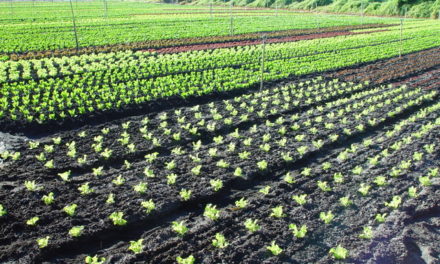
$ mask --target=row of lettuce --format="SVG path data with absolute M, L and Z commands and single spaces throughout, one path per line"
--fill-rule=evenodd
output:
M 183 14 L 170 16 L 160 15 L 138 15 L 134 16 L 105 18 L 100 16 L 93 19 L 80 19 L 76 24 L 79 46 L 83 47 L 147 41 L 147 40 L 172 39 L 197 37 L 218 36 L 256 32 L 263 32 L 280 30 L 318 28 L 336 26 L 381 23 L 395 23 L 396 19 L 368 18 L 362 20 L 357 17 L 328 15 L 319 17 L 312 14 L 298 14 L 293 13 L 279 16 L 246 15 L 234 17 L 232 21 L 229 16 L 217 16 L 212 18 L 208 15 L 198 16 Z M 21 53 L 31 51 L 53 50 L 76 47 L 71 18 L 59 21 L 49 21 L 5 24 L 5 29 L 0 34 L 0 53 Z
M 85 114 L 90 112 L 117 109 L 148 102 L 160 98 L 175 96 L 187 97 L 256 86 L 260 81 L 261 72 L 260 57 L 262 50 L 258 45 L 236 48 L 163 55 L 135 52 L 127 52 L 48 59 L 37 61 L 28 61 L 8 62 L 0 64 L 0 79 L 3 83 L 0 92 L 0 118 L 4 119 L 43 123 L 49 120 L 58 120 Z M 279 80 L 284 78 L 341 68 L 356 64 L 373 61 L 438 46 L 439 40 L 436 34 L 440 29 L 440 25 L 431 24 L 429 29 L 414 28 L 405 33 L 403 42 L 398 41 L 399 31 L 394 30 L 364 35 L 346 36 L 289 43 L 267 45 L 264 77 L 265 81 Z

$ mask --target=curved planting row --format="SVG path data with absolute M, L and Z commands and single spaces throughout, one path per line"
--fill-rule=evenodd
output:
M 0 100 L 0 117 L 5 127 L 35 123 L 46 123 L 52 120 L 64 120 L 92 114 L 102 111 L 111 111 L 144 104 L 160 98 L 198 96 L 218 91 L 225 91 L 253 87 L 260 82 L 260 64 L 254 59 L 262 53 L 259 47 L 252 46 L 235 49 L 223 49 L 166 55 L 157 55 L 127 52 L 123 53 L 44 60 L 31 63 L 26 61 L 4 63 L 0 74 L 4 75 L 2 81 L 39 78 L 23 82 L 4 83 L 1 92 L 3 96 Z M 294 45 L 288 43 L 267 45 L 267 58 L 264 79 L 269 81 L 282 79 L 291 76 L 317 72 L 393 56 L 399 53 L 400 42 L 393 40 L 399 32 L 392 31 L 369 34 L 298 42 Z M 402 52 L 407 53 L 437 45 L 437 38 L 431 34 L 432 28 L 424 31 L 418 30 L 407 34 L 410 38 L 405 40 Z M 381 41 L 376 40 L 378 36 L 383 37 Z M 232 81 L 229 76 L 235 76 Z M 339 49 L 335 50 L 337 44 Z
M 175 39 L 203 37 L 210 37 L 230 35 L 230 17 L 210 17 L 203 14 L 197 17 L 185 14 L 173 16 L 136 16 L 114 17 L 105 18 L 100 16 L 96 19 L 81 19 L 76 22 L 80 47 L 114 45 L 125 43 L 137 43 L 152 40 Z M 72 23 L 70 19 L 60 21 L 46 22 L 42 21 L 36 22 L 30 21 L 23 23 L 5 23 L 2 33 L 0 52 L 7 54 L 34 51 L 34 52 L 50 50 L 67 49 L 75 48 L 76 44 L 72 32 Z M 248 16 L 236 17 L 233 22 L 233 34 L 242 34 L 278 30 L 305 29 L 316 28 L 316 23 L 310 21 L 312 15 L 296 14 L 290 14 L 285 16 Z M 320 26 L 325 27 L 355 25 L 361 24 L 360 18 L 347 16 L 322 16 L 320 20 Z M 365 22 L 370 24 L 395 22 L 395 19 L 381 19 L 371 17 L 365 18 Z
M 47 57 L 55 57 L 70 56 L 95 53 L 105 53 L 129 50 L 135 51 L 142 50 L 149 50 L 161 52 L 162 49 L 169 48 L 174 52 L 183 50 L 175 47 L 186 47 L 185 51 L 194 50 L 193 46 L 197 46 L 197 49 L 209 49 L 215 48 L 219 45 L 227 45 L 225 47 L 242 46 L 249 42 L 260 40 L 263 33 L 247 33 L 228 36 L 220 36 L 174 39 L 152 40 L 141 42 L 136 42 L 99 46 L 94 46 L 82 47 L 78 50 L 73 48 L 69 49 L 61 49 L 42 51 L 37 52 L 29 51 L 22 53 L 6 53 L 2 55 L 14 61 L 25 59 L 41 59 Z M 296 36 L 309 36 L 309 38 L 316 38 L 321 35 L 343 34 L 347 34 L 352 30 L 372 28 L 379 28 L 391 26 L 391 24 L 364 24 L 366 25 L 338 26 L 330 26 L 325 28 L 313 29 L 296 29 L 288 30 L 263 32 L 266 37 L 275 41 L 279 38 L 292 38 Z M 228 43 L 235 43 L 234 45 Z
M 410 219 L 415 211 L 422 218 L 430 208 L 439 202 L 436 190 L 439 175 L 438 144 L 432 144 L 432 140 L 439 136 L 439 104 L 421 111 L 395 125 L 393 129 L 370 136 L 356 142 L 332 155 L 327 155 L 306 163 L 303 169 L 290 169 L 274 172 L 276 181 L 261 182 L 259 186 L 245 191 L 238 191 L 225 198 L 204 203 L 200 210 L 173 217 L 173 223 L 161 224 L 156 228 L 147 232 L 132 232 L 122 244 L 115 238 L 102 249 L 82 250 L 75 258 L 67 257 L 62 260 L 67 263 L 81 262 L 87 255 L 115 262 L 123 259 L 127 262 L 144 261 L 148 263 L 183 263 L 182 259 L 193 259 L 195 263 L 243 262 L 258 263 L 293 262 L 334 263 L 335 259 L 359 262 L 368 259 L 380 262 L 384 257 L 370 251 L 365 251 L 369 246 L 391 238 L 386 232 L 376 231 L 381 229 L 404 232 L 393 228 L 392 224 L 396 222 L 400 210 Z M 408 255 L 388 253 L 387 259 L 395 263 L 404 262 Z M 431 207 L 421 205 L 430 202 Z M 178 223 L 184 229 L 176 229 Z

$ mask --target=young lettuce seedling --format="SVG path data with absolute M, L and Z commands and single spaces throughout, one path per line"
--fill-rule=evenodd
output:
M 134 191 L 140 194 L 142 194 L 146 193 L 148 186 L 149 185 L 145 182 L 140 182 L 140 183 L 134 186 L 133 187 Z
M 320 218 L 325 224 L 329 224 L 334 218 L 335 216 L 331 213 L 333 212 L 330 211 L 326 212 L 321 212 L 320 214 Z
M 113 151 L 107 148 L 100 154 L 104 159 L 108 160 L 111 156 L 113 152 Z
M 63 208 L 63 210 L 67 215 L 72 216 L 75 214 L 75 211 L 77 207 L 77 204 L 70 204 L 72 205 L 68 205 Z
M 305 156 L 303 155 L 307 152 L 308 148 L 307 146 L 300 146 L 302 147 L 298 147 L 297 150 L 300 156 Z
M 243 175 L 242 169 L 239 167 L 238 166 L 235 170 L 233 175 L 237 177 L 242 177 Z
M 357 190 L 364 196 L 366 196 L 371 188 L 371 186 L 369 185 L 364 184 L 366 183 L 361 183 L 360 188 Z
M 292 230 L 293 235 L 298 238 L 304 238 L 306 236 L 307 232 L 307 227 L 306 225 L 302 225 L 300 228 L 295 224 L 290 224 L 289 227 L 290 230 Z
M 190 199 L 192 191 L 190 190 L 182 189 L 180 192 L 180 196 L 183 201 L 188 201 Z
M 341 204 L 343 207 L 347 207 L 351 205 L 352 203 L 352 202 L 348 196 L 344 196 L 346 197 L 341 197 L 339 200 Z
M 223 234 L 219 233 L 217 233 L 216 232 L 215 237 L 212 241 L 212 245 L 217 248 L 224 248 L 228 246 L 229 244 L 226 240 L 226 239 Z
M 352 173 L 356 175 L 360 175 L 362 173 L 363 169 L 361 166 L 356 166 L 352 171 Z
M 372 227 L 368 226 L 364 226 L 366 227 L 363 227 L 363 231 L 362 232 L 359 236 L 360 238 L 365 239 L 371 239 L 373 238 L 373 234 Z
M 173 221 L 172 224 L 172 230 L 178 234 L 179 236 L 183 236 L 188 230 L 189 229 L 185 226 L 183 221 L 177 222 L 178 221 Z
M 0 217 L 5 216 L 7 213 L 7 211 L 5 207 L 1 204 L 0 205 Z
M 90 189 L 89 182 L 87 182 L 85 183 L 79 187 L 78 186 L 78 190 L 79 190 L 81 195 L 87 195 L 93 193 L 94 191 L 91 187 Z
M 249 158 L 249 157 L 251 153 L 247 151 L 244 151 L 239 153 L 239 158 L 244 160 Z
M 155 174 L 153 170 L 149 168 L 151 167 L 148 166 L 146 167 L 145 167 L 143 172 L 146 177 L 149 178 L 154 178 L 155 176 Z
M 329 162 L 324 162 L 322 166 L 322 168 L 324 171 L 328 171 L 331 167 L 332 169 L 332 164 Z
M 203 166 L 199 165 L 195 167 L 194 166 L 191 170 L 191 173 L 195 175 L 196 176 L 200 175 L 202 167 Z
M 427 186 L 431 186 L 432 184 L 432 183 L 429 176 L 421 176 L 420 178 L 419 176 L 419 181 L 421 185 L 427 187 Z
M 142 239 L 140 239 L 136 241 L 130 241 L 130 245 L 128 249 L 129 250 L 133 252 L 134 254 L 138 254 L 142 252 L 143 250 L 143 242 L 144 240 Z
M 300 205 L 304 205 L 307 202 L 306 197 L 307 199 L 307 194 L 304 194 L 300 195 L 293 195 L 292 198 L 294 200 Z
M 131 164 L 129 161 L 125 160 L 124 161 L 124 166 L 123 167 L 128 170 L 130 169 L 132 165 Z
M 195 262 L 195 257 L 192 255 L 191 255 L 186 258 L 184 258 L 180 256 L 177 257 L 176 260 L 178 264 L 194 264 Z
M 167 184 L 169 185 L 173 185 L 175 184 L 177 179 L 177 175 L 173 173 L 170 174 L 166 176 L 167 178 Z
M 327 182 L 325 181 L 317 181 L 317 184 L 320 189 L 325 192 L 328 192 L 332 190 L 331 187 L 329 187 Z
M 348 256 L 348 250 L 339 245 L 335 248 L 331 248 L 329 252 L 332 256 L 334 258 L 338 260 L 343 260 L 347 258 Z
M 228 163 L 222 159 L 218 161 L 216 165 L 221 168 L 227 168 L 229 167 L 229 163 Z
M 344 177 L 341 172 L 338 172 L 333 175 L 333 179 L 335 183 L 343 183 L 344 181 Z
M 381 176 L 377 176 L 374 180 L 373 182 L 377 185 L 380 186 L 384 186 L 388 184 L 386 178 L 387 177 Z
M 260 230 L 261 227 L 257 224 L 258 220 L 253 220 L 248 218 L 248 219 L 245 220 L 244 225 L 249 232 L 253 233 L 259 230 Z
M 124 219 L 123 218 L 123 212 L 113 212 L 109 217 L 109 219 L 111 219 L 114 225 L 122 226 L 126 224 L 128 222 Z
M 165 168 L 168 170 L 172 170 L 176 168 L 176 164 L 175 160 L 171 160 L 173 161 L 167 162 L 165 164 Z
M 386 213 L 381 214 L 377 213 L 379 214 L 376 214 L 375 219 L 378 223 L 382 223 L 386 221 L 385 220 L 387 215 Z
M 122 176 L 123 175 L 120 175 L 115 178 L 117 179 L 112 180 L 112 183 L 118 186 L 119 186 L 124 184 L 125 180 Z
M 266 186 L 262 188 L 258 191 L 261 193 L 265 195 L 268 195 L 270 191 L 271 187 L 270 186 Z
M 69 235 L 72 237 L 79 237 L 82 233 L 84 229 L 84 226 L 76 226 L 72 227 L 69 231 Z
M 402 201 L 402 198 L 399 196 L 393 196 L 392 200 L 389 202 L 385 202 L 385 206 L 389 207 L 393 209 L 397 209 L 400 205 Z
M 37 191 L 42 189 L 42 187 L 39 187 L 36 183 L 35 181 L 25 181 L 25 183 L 24 184 L 27 190 L 32 192 Z
M 33 217 L 27 220 L 26 223 L 27 225 L 31 226 L 35 226 L 39 220 L 39 217 L 35 216 L 36 217 Z
M 96 256 L 90 257 L 92 256 L 87 256 L 85 259 L 85 263 L 88 264 L 104 264 L 106 260 L 107 259 L 103 257 L 99 258 L 99 257 L 95 255 Z
M 48 193 L 50 194 L 45 195 L 42 197 L 42 201 L 47 205 L 49 205 L 53 203 L 54 201 L 54 193 L 52 192 Z
M 283 250 L 274 242 L 276 241 L 272 241 L 270 246 L 265 247 L 275 256 L 276 256 L 282 253 Z
M 69 181 L 70 175 L 71 175 L 71 171 L 69 171 L 71 170 L 67 171 L 63 173 L 58 173 L 58 175 L 62 180 L 66 182 Z
M 114 196 L 114 194 L 112 193 L 110 193 L 107 198 L 106 200 L 106 204 L 111 204 L 115 203 Z
M 279 206 L 272 208 L 272 213 L 270 215 L 271 217 L 280 218 L 284 217 L 286 215 L 284 214 L 283 213 L 283 208 L 282 206 Z
M 413 186 L 412 186 L 408 188 L 408 193 L 409 197 L 414 198 L 416 198 L 418 196 L 417 192 L 417 188 Z
M 156 209 L 156 207 L 154 201 L 151 199 L 147 201 L 142 201 L 141 204 L 142 207 L 146 209 L 146 213 L 149 214 L 151 212 Z
M 219 179 L 215 179 L 217 180 L 210 180 L 210 184 L 212 188 L 215 192 L 219 191 L 222 187 L 223 189 L 223 182 Z
M 257 167 L 262 171 L 266 170 L 268 165 L 267 161 L 263 160 L 258 162 L 257 163 Z
M 428 176 L 433 177 L 437 177 L 439 174 L 440 169 L 438 168 L 430 168 L 429 171 Z
M 284 177 L 285 178 L 283 178 L 286 183 L 291 184 L 295 183 L 295 180 L 291 175 L 289 171 Z
M 240 198 L 242 199 L 235 201 L 235 206 L 241 209 L 242 209 L 246 207 L 248 203 L 247 200 L 244 199 L 244 198 Z
M 47 247 L 50 237 L 49 236 L 45 236 L 47 237 L 37 239 L 37 244 L 40 249 Z
M 281 156 L 285 162 L 291 162 L 293 159 L 293 157 L 292 157 L 290 152 L 283 152 L 282 151 Z
M 301 171 L 301 175 L 306 176 L 306 177 L 311 175 L 311 173 L 312 169 L 307 167 L 305 168 Z
M 54 161 L 52 160 L 47 161 L 44 165 L 46 167 L 50 169 L 53 169 L 54 167 Z
M 216 210 L 216 206 L 211 204 L 207 204 L 205 208 L 204 213 L 203 215 L 214 221 L 218 219 L 220 216 L 220 212 L 217 208 Z
M 430 154 L 434 153 L 435 149 L 435 144 L 428 144 L 430 145 L 425 145 L 424 148 L 428 154 Z
M 36 149 L 40 144 L 38 141 L 29 141 L 29 149 Z
M 103 169 L 104 169 L 102 166 L 97 168 L 92 168 L 92 174 L 96 177 L 98 177 L 102 175 L 103 173 Z

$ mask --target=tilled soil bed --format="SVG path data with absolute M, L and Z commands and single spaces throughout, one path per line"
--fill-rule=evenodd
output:
M 426 84 L 432 90 L 387 84 L 393 77 L 385 77 L 373 82 L 347 82 L 330 78 L 310 78 L 275 86 L 270 89 L 241 94 L 234 97 L 160 111 L 147 115 L 132 116 L 74 130 L 63 131 L 32 139 L 6 138 L 8 153 L 2 155 L 0 191 L 0 261 L 8 263 L 83 263 L 87 256 L 110 263 L 191 263 L 193 257 L 196 263 L 333 263 L 339 258 L 348 263 L 439 263 L 440 195 L 439 191 L 440 113 L 435 77 L 437 70 L 433 62 L 422 69 L 404 72 L 416 84 Z M 345 78 L 357 81 L 363 73 L 357 76 L 347 68 Z M 331 248 L 340 250 L 340 255 L 331 253 Z

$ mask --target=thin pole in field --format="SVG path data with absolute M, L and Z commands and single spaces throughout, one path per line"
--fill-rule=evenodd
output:
M 12 0 L 8 1 L 10 2 L 10 13 L 12 16 L 13 12 L 13 5 Z
M 107 0 L 103 0 L 104 4 L 104 15 L 107 20 L 108 18 L 108 11 Z
M 264 73 L 265 55 L 266 36 L 262 34 L 262 49 L 261 64 L 261 68 L 260 85 L 260 92 L 261 92 L 263 88 L 264 78 Z
M 364 24 L 364 3 L 362 0 L 361 5 L 361 20 L 362 22 L 360 23 Z
M 319 28 L 319 23 L 318 18 L 319 20 L 317 6 L 317 2 L 315 2 L 315 13 L 316 27 Z
M 210 17 L 212 20 L 213 16 L 213 5 L 212 0 L 210 2 Z
M 70 4 L 72 19 L 74 34 L 76 46 L 77 53 L 79 50 L 78 36 L 77 32 L 75 18 L 73 8 L 72 0 L 70 0 Z
M 233 35 L 233 1 L 231 0 L 230 5 L 230 35 Z
M 401 18 L 400 21 L 400 40 L 399 57 L 403 56 L 402 55 L 402 46 L 403 30 L 403 18 Z

